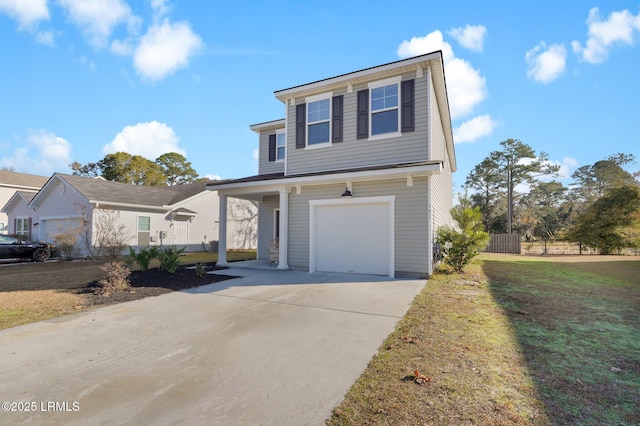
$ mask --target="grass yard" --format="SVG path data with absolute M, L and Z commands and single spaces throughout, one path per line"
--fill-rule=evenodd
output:
M 130 268 L 135 271 L 138 287 L 125 294 L 115 293 L 108 297 L 99 297 L 92 293 L 90 286 L 105 274 L 100 268 L 106 261 L 90 261 L 0 264 L 0 329 L 7 328 L 90 309 L 98 305 L 117 303 L 140 298 L 162 294 L 170 291 L 215 281 L 211 276 L 198 280 L 192 270 L 187 275 L 178 273 L 173 275 L 157 270 L 159 262 L 155 259 L 150 265 L 152 269 L 146 272 L 139 271 L 136 267 Z M 217 261 L 217 254 L 205 252 L 187 253 L 181 257 L 181 264 L 209 263 Z M 255 259 L 256 250 L 233 250 L 227 252 L 228 261 Z
M 595 425 L 606 424 L 629 425 L 640 423 L 640 258 L 599 256 L 579 257 L 534 257 L 482 254 L 464 275 L 440 273 L 432 277 L 412 306 L 328 421 L 329 425 L 499 424 L 506 425 L 539 425 L 556 424 Z

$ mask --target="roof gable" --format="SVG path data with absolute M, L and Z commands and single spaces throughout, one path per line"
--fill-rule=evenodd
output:
M 133 185 L 129 184 L 65 174 L 55 173 L 33 200 L 31 204 L 35 207 L 45 199 L 51 192 L 58 182 L 62 181 L 71 187 L 80 194 L 89 202 L 94 203 L 137 207 L 166 208 L 196 195 L 206 190 L 207 181 L 197 182 L 193 184 L 162 187 L 144 186 Z
M 24 201 L 25 205 L 28 205 L 31 200 L 33 199 L 37 192 L 20 191 L 16 191 L 13 195 L 2 208 L 0 211 L 4 213 L 8 213 L 16 207 L 19 202 Z

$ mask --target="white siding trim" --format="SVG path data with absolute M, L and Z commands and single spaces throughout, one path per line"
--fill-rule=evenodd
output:
M 389 85 L 401 83 L 399 82 L 402 81 L 402 76 L 397 76 L 395 77 L 394 77 L 382 80 L 378 80 L 373 82 L 368 83 L 368 87 L 369 89 L 382 87 Z
M 395 196 L 386 196 L 363 197 L 349 198 L 329 199 L 309 200 L 310 213 L 309 228 L 309 273 L 317 272 L 317 234 L 317 207 L 326 206 L 341 206 L 363 204 L 388 204 L 390 221 L 389 226 L 389 240 L 390 244 L 389 251 L 389 277 L 394 278 L 395 274 L 395 200 Z

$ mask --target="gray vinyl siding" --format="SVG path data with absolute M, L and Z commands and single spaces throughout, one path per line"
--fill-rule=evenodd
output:
M 419 78 L 413 73 L 403 75 L 403 80 L 415 79 L 415 131 L 403 133 L 401 137 L 369 141 L 365 139 L 356 139 L 356 121 L 357 91 L 369 88 L 366 84 L 355 85 L 349 94 L 346 87 L 332 92 L 334 96 L 343 95 L 343 141 L 326 147 L 311 149 L 295 149 L 295 124 L 296 105 L 287 105 L 287 120 L 289 127 L 287 134 L 287 175 L 311 172 L 341 169 L 408 162 L 424 161 L 428 159 L 427 144 L 427 99 L 429 88 L 426 69 L 423 77 Z M 304 98 L 296 98 L 296 104 L 305 103 Z
M 277 161 L 269 162 L 269 136 L 277 133 L 276 130 L 266 131 L 260 132 L 259 139 L 259 174 L 263 174 L 280 173 L 284 172 L 284 161 L 277 162 Z M 286 150 L 285 159 L 289 148 L 287 145 Z
M 257 255 L 258 259 L 269 259 L 268 246 L 269 242 L 274 238 L 274 210 L 279 207 L 279 196 L 265 196 L 259 205 L 258 210 L 258 248 Z
M 431 128 L 431 159 L 444 160 L 444 169 L 441 174 L 433 176 L 431 182 L 432 188 L 432 232 L 435 234 L 440 226 L 451 226 L 451 219 L 450 212 L 453 203 L 452 200 L 453 195 L 451 166 L 446 147 L 446 143 L 436 98 L 432 83 L 431 87 L 429 104 L 431 112 L 432 127 Z
M 428 239 L 427 216 L 427 196 L 428 186 L 426 177 L 414 178 L 412 187 L 408 187 L 406 179 L 400 179 L 366 182 L 354 182 L 352 188 L 355 197 L 369 197 L 395 195 L 395 269 L 398 274 L 406 273 L 411 274 L 427 274 L 427 251 Z M 288 263 L 291 269 L 309 270 L 309 200 L 337 199 L 344 190 L 343 184 L 321 186 L 303 187 L 301 195 L 294 192 L 289 193 L 289 255 Z

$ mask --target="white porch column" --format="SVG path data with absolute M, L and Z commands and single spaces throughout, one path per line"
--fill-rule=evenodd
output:
M 227 234 L 227 195 L 218 193 L 219 199 L 219 231 L 218 254 L 218 260 L 216 264 L 218 266 L 228 266 L 227 261 L 226 254 L 227 240 L 226 242 Z
M 279 256 L 278 269 L 289 269 L 287 262 L 288 256 L 288 188 L 283 188 L 279 190 L 279 208 L 280 212 L 279 223 Z

